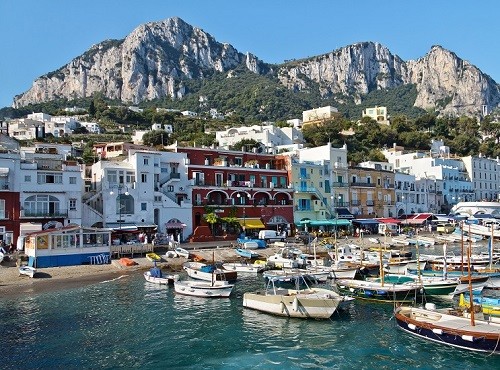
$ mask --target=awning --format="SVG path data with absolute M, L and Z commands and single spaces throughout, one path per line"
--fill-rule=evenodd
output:
M 332 219 L 328 221 L 330 221 L 330 225 L 335 226 L 342 226 L 351 225 L 351 220 L 343 219 Z
M 380 218 L 376 219 L 381 223 L 390 224 L 400 224 L 401 222 L 402 221 L 397 219 L 391 218 Z
M 9 172 L 9 168 L 0 168 L 0 176 L 8 176 Z
M 335 211 L 337 214 L 337 218 L 342 219 L 354 219 L 354 216 L 347 208 L 337 207 L 336 206 Z
M 137 223 L 136 223 L 137 228 L 157 228 L 157 225 L 155 224 Z
M 350 221 L 353 223 L 357 223 L 363 225 L 378 225 L 379 223 L 380 222 L 375 219 L 355 219 Z
M 138 230 L 137 226 L 133 223 L 107 223 L 105 227 L 113 229 L 113 231 L 118 232 L 134 232 L 138 231 Z
M 243 226 L 248 229 L 265 229 L 265 226 L 259 218 L 239 218 L 238 220 L 241 226 L 243 227 Z
M 185 228 L 187 225 L 185 223 L 177 222 L 168 222 L 170 223 L 165 223 L 166 230 L 167 229 L 178 229 Z
M 418 214 L 416 215 L 412 218 L 408 218 L 402 223 L 408 224 L 419 225 L 424 224 L 430 217 L 431 219 L 433 218 L 433 214 L 429 213 L 421 213 L 423 214 Z

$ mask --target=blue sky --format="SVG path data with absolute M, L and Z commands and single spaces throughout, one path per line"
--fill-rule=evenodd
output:
M 473 1 L 457 0 L 385 0 L 380 2 L 365 0 L 324 1 L 222 0 L 87 0 L 83 1 L 65 0 L 0 0 L 0 107 L 10 106 L 14 96 L 28 90 L 35 78 L 59 68 L 84 52 L 93 45 L 107 39 L 123 39 L 140 24 L 178 16 L 188 23 L 209 33 L 218 41 L 230 43 L 240 52 L 251 52 L 265 62 L 279 63 L 289 59 L 319 55 L 356 42 L 369 41 L 379 42 L 404 60 L 417 59 L 424 56 L 433 45 L 440 45 L 473 64 L 492 77 L 495 81 L 500 82 L 499 33 L 500 27 L 497 19 L 500 8 L 500 1 L 494 0 Z

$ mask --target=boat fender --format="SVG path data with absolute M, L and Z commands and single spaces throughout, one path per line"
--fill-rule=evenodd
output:
M 462 335 L 462 339 L 465 341 L 475 342 L 474 341 L 474 337 L 470 335 Z
M 298 301 L 297 297 L 295 297 L 292 304 L 292 307 L 294 311 L 298 311 Z

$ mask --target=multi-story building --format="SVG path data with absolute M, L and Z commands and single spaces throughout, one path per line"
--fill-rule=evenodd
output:
M 487 158 L 480 155 L 478 156 L 467 156 L 461 158 L 467 172 L 468 176 L 471 180 L 473 184 L 473 193 L 465 194 L 467 196 L 461 199 L 463 201 L 500 201 L 500 159 Z
M 92 183 L 91 190 L 85 195 L 85 225 L 101 225 L 112 228 L 118 233 L 133 230 L 140 230 L 150 234 L 155 232 L 171 234 L 175 236 L 175 240 L 183 240 L 192 233 L 191 220 L 191 195 L 186 166 L 187 160 L 186 154 L 169 152 L 130 150 L 125 158 L 117 158 L 113 160 L 96 162 L 92 167 Z
M 317 123 L 321 123 L 325 121 L 333 118 L 340 115 L 337 108 L 330 106 L 324 106 L 326 107 L 321 107 L 305 111 L 303 111 L 302 126 L 305 126 L 309 124 Z
M 387 116 L 387 109 L 386 107 L 382 107 L 376 106 L 377 107 L 372 107 L 364 109 L 362 112 L 362 117 L 368 117 L 377 122 L 381 124 L 389 124 L 389 122 Z
M 395 217 L 395 212 L 394 172 L 391 169 L 389 164 L 378 162 L 366 162 L 355 167 L 349 167 L 349 185 L 351 208 L 351 212 L 360 218 Z M 383 169 L 385 165 L 386 169 Z
M 188 176 L 191 182 L 193 202 L 192 218 L 194 233 L 194 239 L 207 237 L 207 223 L 205 219 L 205 214 L 214 212 L 221 219 L 226 217 L 239 219 L 240 225 L 248 232 L 264 228 L 279 229 L 290 229 L 293 222 L 293 190 L 290 186 L 285 158 L 273 155 L 238 151 L 229 151 L 217 149 L 184 147 L 172 147 L 177 153 L 186 153 L 189 161 L 188 170 Z M 224 230 L 225 224 L 217 223 L 214 231 L 216 235 L 220 235 L 230 230 Z
M 284 127 L 280 128 L 273 125 L 254 125 L 250 127 L 238 127 L 230 128 L 224 131 L 216 131 L 216 140 L 219 144 L 219 147 L 228 150 L 235 144 L 239 142 L 243 139 L 252 139 L 262 144 L 265 149 L 265 152 L 273 154 L 277 152 L 281 149 L 295 149 L 301 146 L 303 142 L 303 136 L 301 131 L 294 127 Z

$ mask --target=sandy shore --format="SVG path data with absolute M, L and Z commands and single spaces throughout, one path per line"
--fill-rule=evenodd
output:
M 125 267 L 118 263 L 118 260 L 113 260 L 111 264 L 103 265 L 87 265 L 60 267 L 44 268 L 38 269 L 35 278 L 30 278 L 26 276 L 20 276 L 14 261 L 4 262 L 0 266 L 0 296 L 5 297 L 13 297 L 21 295 L 41 293 L 50 291 L 73 288 L 116 278 L 124 275 L 139 274 L 151 268 L 152 263 L 143 256 L 134 256 L 133 260 L 137 263 L 135 266 Z M 191 252 L 208 261 L 212 261 L 214 254 L 216 261 L 230 262 L 240 259 L 231 247 L 219 247 L 206 249 L 190 248 Z M 164 258 L 165 250 L 160 249 L 155 252 L 163 257 L 163 261 L 157 264 L 166 272 L 182 272 L 182 264 L 187 261 L 184 257 L 170 258 Z M 275 246 L 257 250 L 263 259 L 277 252 L 280 248 Z

